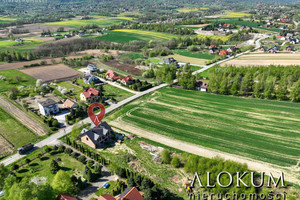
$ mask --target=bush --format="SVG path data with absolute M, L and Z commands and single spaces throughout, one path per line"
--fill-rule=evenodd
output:
M 80 154 L 76 153 L 78 152 L 75 152 L 71 153 L 71 155 L 73 158 L 77 158 Z
M 165 149 L 161 152 L 161 157 L 162 163 L 166 164 L 170 164 L 171 160 L 170 154 L 169 150 Z
M 13 171 L 19 169 L 19 165 L 15 164 L 12 166 L 12 169 Z
M 46 150 L 45 151 L 48 153 L 52 151 L 52 148 L 48 147 L 44 149 Z
M 178 157 L 179 156 L 174 156 L 172 159 L 171 164 L 173 167 L 178 168 L 180 167 L 180 161 Z
M 63 145 L 61 145 L 58 147 L 58 151 L 63 152 L 64 151 L 66 147 Z
M 86 159 L 87 158 L 83 155 L 82 154 L 79 158 L 78 156 L 78 160 L 83 163 L 85 163 Z
M 69 155 L 74 151 L 70 148 L 66 148 L 65 151 L 65 153 L 69 154 Z
M 94 166 L 94 161 L 92 160 L 88 160 L 87 162 L 87 166 L 91 168 L 92 168 L 93 164 Z

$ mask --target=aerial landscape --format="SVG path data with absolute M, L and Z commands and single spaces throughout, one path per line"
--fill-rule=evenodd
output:
M 92 0 L 0 0 L 0 200 L 201 200 L 300 200 L 300 0 L 220 0 L 216 1 L 204 0 Z

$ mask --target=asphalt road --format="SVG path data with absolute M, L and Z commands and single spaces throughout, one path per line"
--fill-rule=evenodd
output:
M 166 84 L 161 84 L 161 85 L 154 87 L 142 92 L 140 92 L 124 100 L 110 106 L 110 107 L 106 109 L 106 113 L 108 113 L 126 104 L 147 94 L 160 89 L 168 85 Z M 40 148 L 47 145 L 55 145 L 60 143 L 61 142 L 57 139 L 67 134 L 72 131 L 73 126 L 69 126 L 64 129 L 62 129 L 56 133 L 45 139 L 35 144 L 36 150 L 36 148 Z M 6 166 L 16 161 L 32 152 L 28 152 L 26 155 L 15 154 L 7 158 L 0 162 L 0 163 L 5 165 Z M 91 122 L 90 118 L 87 118 L 83 120 L 82 119 L 82 123 L 91 123 Z

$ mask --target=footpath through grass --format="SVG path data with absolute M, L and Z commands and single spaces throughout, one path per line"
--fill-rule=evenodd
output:
M 281 166 L 286 166 L 290 167 L 296 165 L 300 154 L 300 104 L 288 102 L 284 102 L 226 96 L 170 88 L 166 88 L 159 91 L 154 95 L 142 98 L 139 103 L 133 103 L 126 106 L 118 113 L 115 114 L 110 118 L 115 119 L 120 116 L 122 121 L 131 125 L 153 132 L 184 141 L 237 155 L 251 158 Z

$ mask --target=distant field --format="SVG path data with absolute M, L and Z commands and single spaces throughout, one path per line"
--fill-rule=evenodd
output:
M 0 17 L 0 23 L 7 23 L 17 20 L 14 18 L 9 18 L 1 16 Z
M 215 55 L 212 55 L 208 53 L 207 54 L 203 54 L 200 52 L 190 52 L 186 50 L 177 50 L 173 51 L 173 52 L 180 55 L 194 58 L 205 59 L 211 60 L 215 58 Z
M 158 40 L 160 41 L 169 40 L 173 38 L 177 38 L 177 36 L 165 33 L 156 32 L 139 30 L 129 29 L 116 29 L 118 30 L 110 31 L 109 30 L 108 35 L 101 36 L 97 37 L 97 39 L 109 41 L 114 42 L 128 42 L 137 40 L 142 41 Z
M 31 85 L 35 85 L 36 81 L 35 79 L 17 70 L 2 70 L 4 71 L 0 71 L 0 75 L 4 76 L 7 79 L 11 79 L 10 83 L 9 83 L 6 81 L 0 80 L 0 92 L 4 92 L 7 91 L 10 87 L 14 87 Z M 18 83 L 15 79 L 16 76 L 18 76 L 22 78 L 23 79 L 19 82 Z
M 236 12 L 227 12 L 224 14 L 224 18 L 236 18 L 245 17 L 249 17 L 252 15 L 250 13 Z
M 260 24 L 257 22 L 241 21 L 240 21 L 237 19 L 223 19 L 225 20 L 221 19 L 223 20 L 218 20 L 219 23 L 233 24 L 236 23 L 236 24 L 241 26 L 242 25 L 248 26 L 251 27 L 260 29 L 265 30 L 277 32 L 281 32 L 281 29 L 277 28 L 267 28 L 261 27 L 258 25 L 262 25 L 264 24 Z
M 300 65 L 300 54 L 285 53 L 271 54 L 264 53 L 262 54 L 254 54 L 244 55 L 236 59 L 231 60 L 221 64 L 221 66 L 230 65 L 241 66 L 268 65 L 274 64 L 275 65 Z
M 0 124 L 0 134 L 7 140 L 11 143 L 13 144 L 15 149 L 27 143 L 36 141 L 37 137 L 37 135 L 36 135 L 29 130 L 18 121 L 14 118 L 11 116 L 0 107 L 0 119 L 1 117 Z
M 202 59 L 196 58 L 185 56 L 184 56 L 177 54 L 173 54 L 175 55 L 170 55 L 166 57 L 172 57 L 177 60 L 177 61 L 182 62 L 193 64 L 204 65 L 207 60 L 208 59 Z
M 203 10 L 207 10 L 210 8 L 206 7 L 202 7 L 198 8 L 183 8 L 177 9 L 178 11 L 182 13 L 195 12 Z
M 126 125 L 136 127 L 146 132 L 154 133 L 171 138 L 217 150 L 235 155 L 257 160 L 286 167 L 292 170 L 298 161 L 300 153 L 300 104 L 288 102 L 284 102 L 226 96 L 176 89 L 165 88 L 157 92 L 153 95 L 142 98 L 139 102 L 134 102 L 126 106 L 120 111 L 111 116 L 112 124 Z
M 74 19 L 62 21 L 57 22 L 53 22 L 45 23 L 45 25 L 56 25 L 69 27 L 74 28 L 79 28 L 88 24 L 96 24 L 101 27 L 104 27 L 109 26 L 114 24 L 118 24 L 124 21 L 128 20 L 132 20 L 132 18 L 125 17 L 121 17 L 111 18 L 104 17 L 102 18 L 95 18 L 87 20 Z
M 41 45 L 44 41 L 36 39 L 23 39 L 24 41 L 22 45 L 20 42 L 19 42 L 8 40 L 4 41 L 0 41 L 0 51 L 13 50 L 23 52 L 21 51 L 26 51 L 30 50 L 34 47 Z
M 198 34 L 197 37 L 200 38 L 204 38 L 202 39 L 207 38 L 208 38 L 216 40 L 221 40 L 225 42 L 227 42 L 229 40 L 229 36 L 225 36 L 213 35 L 206 35 Z

